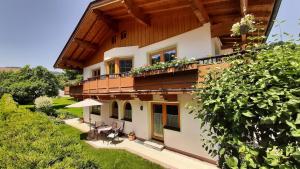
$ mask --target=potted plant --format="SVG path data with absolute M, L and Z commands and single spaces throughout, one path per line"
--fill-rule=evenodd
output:
M 84 122 L 84 118 L 82 117 L 80 117 L 79 120 L 80 123 L 83 123 Z
M 128 138 L 131 142 L 132 141 L 136 139 L 135 133 L 133 131 L 128 134 Z
M 254 32 L 256 30 L 255 27 L 255 17 L 253 15 L 249 14 L 246 15 L 242 18 L 241 18 L 240 22 L 235 23 L 232 27 L 231 29 L 232 33 L 232 36 L 240 36 L 245 37 L 247 33 L 252 32 Z

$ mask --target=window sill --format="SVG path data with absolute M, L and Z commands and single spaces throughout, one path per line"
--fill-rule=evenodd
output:
M 164 129 L 166 129 L 175 131 L 180 132 L 180 128 L 168 126 L 164 126 Z
M 128 119 L 124 118 L 122 119 L 120 119 L 128 122 L 132 122 L 132 119 Z
M 119 118 L 115 116 L 110 116 L 110 118 L 117 119 Z

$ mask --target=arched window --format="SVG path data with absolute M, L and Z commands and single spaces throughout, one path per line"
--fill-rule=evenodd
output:
M 132 121 L 132 107 L 130 103 L 128 102 L 126 103 L 125 103 L 124 118 L 124 120 L 128 121 Z
M 110 117 L 118 119 L 118 105 L 116 101 L 115 100 L 112 104 L 112 116 Z

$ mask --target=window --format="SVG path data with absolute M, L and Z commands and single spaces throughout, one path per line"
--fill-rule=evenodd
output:
M 126 38 L 127 36 L 127 31 L 122 31 L 121 34 L 121 40 Z
M 92 77 L 99 77 L 100 75 L 100 69 L 96 69 L 92 71 Z
M 120 68 L 119 67 L 120 73 L 123 73 L 131 71 L 132 67 L 132 59 L 127 59 L 125 60 L 120 60 L 119 66 Z
M 170 48 L 162 50 L 161 50 L 152 54 L 150 54 L 150 61 L 152 65 L 157 63 L 160 62 L 170 62 L 174 60 L 176 60 L 177 56 L 177 49 L 175 48 Z
M 160 54 L 155 54 L 149 57 L 151 57 L 151 63 L 152 65 L 160 62 Z
M 112 104 L 112 114 L 111 118 L 119 119 L 118 118 L 118 105 L 116 101 L 115 100 Z
M 111 40 L 112 44 L 116 44 L 117 38 L 117 37 L 118 36 L 114 35 Z
M 109 69 L 109 74 L 115 74 L 116 73 L 115 70 L 115 65 L 114 61 L 112 61 L 108 63 Z
M 167 113 L 166 120 L 166 128 L 175 129 L 179 129 L 179 118 L 178 114 L 179 116 L 178 106 L 176 105 L 166 105 L 166 115 Z
M 174 103 L 164 103 L 158 104 L 160 103 L 154 103 L 152 107 L 153 111 L 152 109 L 153 116 L 152 114 L 153 122 L 156 127 L 154 130 L 156 133 L 162 133 L 162 128 L 178 131 L 180 131 L 180 115 L 179 108 L 178 104 Z
M 132 121 L 132 109 L 131 104 L 127 102 L 128 103 L 125 103 L 124 119 L 126 121 Z
M 97 115 L 101 115 L 101 106 L 92 106 L 91 113 L 92 114 Z
M 164 53 L 164 60 L 165 62 L 169 62 L 175 60 L 176 58 L 176 49 L 171 49 L 173 50 L 166 50 Z

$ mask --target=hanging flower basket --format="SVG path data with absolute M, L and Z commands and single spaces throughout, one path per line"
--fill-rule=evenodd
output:
M 251 32 L 254 32 L 256 30 L 255 27 L 255 17 L 253 15 L 249 14 L 246 15 L 240 20 L 241 21 L 234 24 L 233 25 L 231 29 L 232 35 L 232 36 L 236 36 L 245 35 Z

